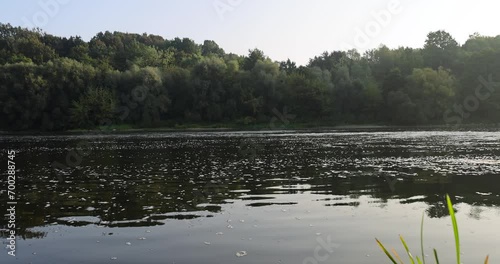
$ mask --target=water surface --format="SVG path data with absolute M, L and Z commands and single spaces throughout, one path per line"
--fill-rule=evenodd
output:
M 397 235 L 404 234 L 415 254 L 419 252 L 420 217 L 425 212 L 425 227 L 426 255 L 435 247 L 440 251 L 442 263 L 453 261 L 454 249 L 451 222 L 443 202 L 445 193 L 450 194 L 456 206 L 462 242 L 464 263 L 479 263 L 490 253 L 493 264 L 500 260 L 500 134 L 495 131 L 369 131 L 363 132 L 333 131 L 312 132 L 295 131 L 250 132 L 145 133 L 110 135 L 0 136 L 1 164 L 6 163 L 6 149 L 17 150 L 18 182 L 18 249 L 16 258 L 9 257 L 6 250 L 0 256 L 0 263 L 307 263 L 388 263 L 374 242 L 375 236 L 402 253 Z M 1 192 L 0 211 L 6 212 L 6 192 Z M 2 167 L 2 190 L 6 189 L 6 173 Z M 54 161 L 69 168 L 53 168 Z M 3 228 L 2 237 L 5 245 L 7 236 Z M 1 226 L 5 227 L 6 219 L 2 219 Z

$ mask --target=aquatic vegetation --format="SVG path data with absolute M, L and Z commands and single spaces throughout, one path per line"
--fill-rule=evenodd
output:
M 457 264 L 461 264 L 460 242 L 458 226 L 453 205 L 449 196 L 450 195 L 446 195 L 446 200 L 449 213 L 451 217 L 454 235 L 455 239 L 456 255 Z M 423 236 L 423 231 L 424 215 L 423 213 L 421 223 L 421 254 L 422 258 L 420 259 L 418 256 L 414 257 L 411 253 L 404 238 L 400 234 L 400 239 L 408 256 L 411 263 L 415 264 L 415 260 L 419 264 L 425 264 L 425 260 Z M 378 239 L 376 239 L 376 242 L 392 263 L 397 264 L 396 259 L 401 263 L 405 263 L 401 259 L 397 252 L 392 248 L 392 255 Z M 436 264 L 439 264 L 438 252 L 435 248 L 433 251 Z M 487 264 L 489 261 L 489 256 L 487 256 L 484 263 Z

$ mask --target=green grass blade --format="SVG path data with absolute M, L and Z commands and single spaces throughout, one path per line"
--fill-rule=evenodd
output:
M 434 255 L 436 263 L 437 264 L 439 264 L 439 260 L 437 250 L 436 249 L 432 250 L 434 251 Z
M 413 257 L 409 250 L 409 249 L 403 237 L 400 234 L 400 239 L 409 257 L 412 264 L 415 264 L 414 258 Z
M 419 257 L 417 255 L 416 259 L 418 264 L 423 264 Z
M 421 230 L 420 234 L 421 240 L 420 238 L 421 246 L 422 261 L 423 263 L 421 264 L 425 264 L 425 260 L 424 247 L 423 230 L 424 224 L 424 220 L 425 212 L 422 213 L 421 224 Z
M 450 195 L 446 195 L 447 204 L 448 208 L 452 221 L 453 229 L 455 238 L 456 254 L 457 260 L 457 264 L 461 264 L 460 257 L 460 243 L 459 236 L 458 227 L 456 219 L 455 214 L 453 207 L 453 205 L 449 196 Z
M 391 255 L 383 245 L 377 238 L 376 240 L 379 246 L 382 250 L 392 262 L 393 264 L 397 264 L 397 263 Z

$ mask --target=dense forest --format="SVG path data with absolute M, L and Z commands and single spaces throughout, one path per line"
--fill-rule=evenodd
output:
M 249 125 L 267 122 L 278 113 L 286 112 L 294 116 L 294 122 L 314 122 L 325 125 L 354 124 L 421 125 L 429 124 L 500 123 L 500 92 L 495 90 L 500 82 L 500 36 L 492 37 L 473 34 L 462 46 L 446 31 L 429 32 L 423 48 L 418 49 L 403 47 L 393 49 L 383 46 L 361 54 L 355 50 L 326 52 L 311 59 L 305 67 L 291 61 L 275 62 L 259 49 L 250 50 L 246 56 L 227 53 L 213 41 L 208 40 L 199 45 L 189 38 L 168 40 L 156 35 L 109 32 L 99 33 L 87 42 L 78 37 L 58 37 L 36 29 L 32 30 L 0 23 L 0 130 L 38 130 L 53 131 L 83 128 L 88 129 L 110 124 L 137 127 L 169 127 L 185 124 L 234 124 Z

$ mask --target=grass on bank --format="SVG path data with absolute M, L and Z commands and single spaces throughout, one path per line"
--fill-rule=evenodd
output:
M 460 253 L 460 245 L 459 232 L 456 218 L 452 203 L 449 195 L 446 195 L 446 199 L 447 205 L 452 222 L 453 229 L 455 240 L 456 256 L 457 264 L 461 264 Z M 421 258 L 418 256 L 413 256 L 410 251 L 404 238 L 400 234 L 400 240 L 403 245 L 405 252 L 408 256 L 410 263 L 414 264 L 416 263 L 421 264 L 425 264 L 425 260 L 423 236 L 423 229 L 424 217 L 425 213 L 423 213 L 421 221 L 421 238 L 420 242 L 421 250 Z M 393 248 L 392 250 L 392 254 L 388 251 L 384 245 L 377 239 L 376 240 L 378 245 L 393 264 L 404 264 L 404 262 L 398 254 Z M 437 250 L 433 249 L 434 259 L 436 264 L 440 264 Z M 483 263 L 488 264 L 489 260 L 489 256 L 488 255 Z

